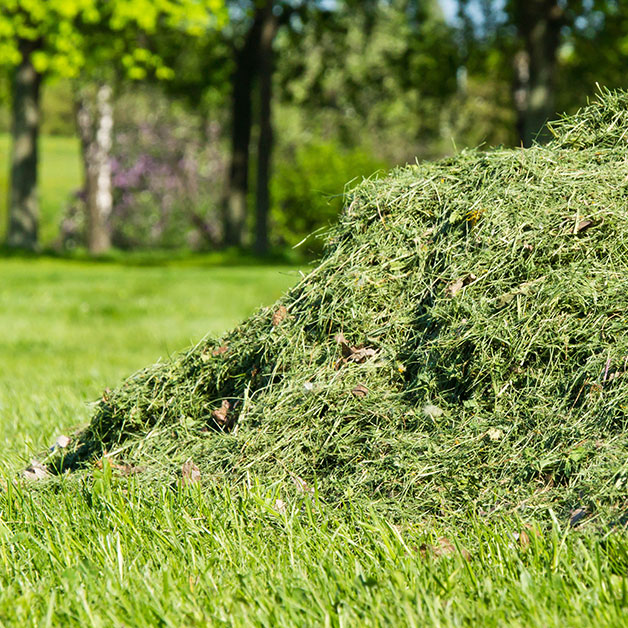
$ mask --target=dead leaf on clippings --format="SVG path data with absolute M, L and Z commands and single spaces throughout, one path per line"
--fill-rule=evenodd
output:
M 94 463 L 98 469 L 102 469 L 104 465 L 103 463 L 103 459 L 106 459 L 108 464 L 111 469 L 119 472 L 123 476 L 128 476 L 140 473 L 144 470 L 144 467 L 138 467 L 131 465 L 127 463 L 117 463 L 112 460 L 105 453 L 105 456 Z
M 418 548 L 421 554 L 424 558 L 429 554 L 437 558 L 442 557 L 449 557 L 455 555 L 458 551 L 454 543 L 446 537 L 439 537 L 435 544 L 423 544 Z M 470 559 L 470 553 L 465 549 L 461 547 L 460 553 L 466 561 Z
M 570 519 L 569 524 L 571 527 L 575 527 L 581 523 L 582 521 L 588 514 L 585 508 L 578 508 L 570 512 Z
M 447 286 L 447 292 L 450 297 L 454 297 L 465 287 L 469 285 L 474 282 L 477 278 L 476 274 L 471 273 L 463 277 L 458 279 L 452 283 Z
M 594 225 L 593 221 L 589 220 L 581 220 L 575 228 L 574 233 L 580 233 L 585 231 Z
M 227 400 L 223 400 L 221 407 L 213 411 L 211 415 L 218 425 L 224 428 L 228 428 L 230 425 L 229 411 L 231 407 L 231 405 Z
M 529 536 L 525 530 L 522 530 L 519 535 L 518 541 L 520 546 L 522 550 L 527 550 L 530 545 L 530 540 Z
M 279 325 L 286 317 L 288 312 L 286 306 L 282 305 L 277 308 L 273 314 L 272 319 L 272 325 L 275 326 Z
M 368 390 L 364 385 L 360 384 L 359 384 L 351 391 L 353 396 L 360 398 L 363 398 L 367 396 L 369 391 Z
M 350 355 L 352 351 L 350 346 L 343 333 L 339 332 L 335 337 L 336 343 L 340 345 L 343 356 L 346 357 Z
M 351 346 L 342 333 L 342 331 L 335 336 L 335 341 L 340 345 L 342 357 L 336 365 L 338 369 L 340 365 L 352 362 L 360 364 L 377 355 L 377 351 L 371 347 L 357 346 Z
M 437 540 L 436 545 L 432 546 L 432 550 L 435 556 L 444 556 L 453 555 L 456 551 L 456 547 L 447 537 L 441 537 Z
M 230 349 L 227 345 L 223 345 L 215 349 L 211 352 L 213 356 L 217 356 L 221 355 L 225 353 Z
M 375 357 L 377 353 L 375 349 L 368 347 L 352 347 L 352 351 L 351 355 L 347 359 L 347 361 L 351 361 L 357 363 L 362 363 L 371 358 Z
M 191 484 L 198 483 L 201 478 L 201 473 L 199 469 L 195 463 L 188 459 L 182 466 L 182 475 L 181 484 L 184 486 Z
M 527 296 L 531 295 L 536 287 L 545 280 L 545 275 L 534 280 L 523 282 L 513 290 L 504 294 L 497 298 L 497 307 L 503 307 L 512 302 L 518 295 Z

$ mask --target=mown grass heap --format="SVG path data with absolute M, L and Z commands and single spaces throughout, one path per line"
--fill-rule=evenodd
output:
M 524 150 L 465 151 L 446 160 L 401 168 L 382 178 L 363 182 L 349 193 L 346 210 L 328 239 L 327 252 L 320 264 L 272 308 L 265 308 L 220 339 L 206 339 L 186 353 L 137 373 L 98 401 L 91 425 L 79 435 L 60 467 L 76 466 L 109 451 L 112 460 L 143 469 L 144 478 L 174 478 L 187 460 L 198 466 L 204 482 L 243 482 L 255 479 L 281 487 L 284 493 L 315 490 L 326 500 L 367 498 L 386 511 L 454 516 L 474 509 L 481 513 L 527 509 L 531 515 L 552 507 L 563 513 L 577 507 L 618 518 L 627 504 L 628 463 L 628 93 L 612 91 L 574 116 L 553 125 L 554 142 Z

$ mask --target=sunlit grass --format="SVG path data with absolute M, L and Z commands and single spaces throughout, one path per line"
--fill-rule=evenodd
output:
M 117 385 L 121 379 L 147 364 L 168 356 L 198 341 L 207 333 L 217 334 L 234 325 L 259 306 L 274 301 L 296 278 L 296 270 L 277 267 L 133 267 L 116 264 L 93 264 L 55 260 L 0 259 L 0 420 L 2 428 L 0 439 L 0 460 L 14 460 L 16 451 L 27 456 L 31 447 L 40 448 L 58 433 L 86 420 L 88 416 L 87 402 L 95 399 L 105 387 Z
M 390 522 L 373 513 L 367 504 L 346 503 L 332 510 L 315 495 L 290 496 L 273 486 L 260 487 L 254 479 L 235 491 L 215 481 L 198 485 L 146 485 L 141 472 L 126 478 L 106 463 L 80 484 L 69 477 L 38 485 L 13 480 L 13 472 L 36 451 L 88 417 L 86 403 L 136 369 L 198 340 L 205 332 L 223 332 L 262 303 L 270 303 L 297 278 L 295 272 L 287 268 L 132 267 L 51 260 L 0 260 L 0 461 L 7 481 L 0 487 L 0 626 L 471 626 L 624 626 L 628 620 L 628 546 L 621 533 L 605 537 L 586 527 L 572 530 L 557 522 L 547 527 L 527 527 L 516 519 L 494 520 L 489 526 L 472 512 L 464 529 L 446 529 L 435 519 Z

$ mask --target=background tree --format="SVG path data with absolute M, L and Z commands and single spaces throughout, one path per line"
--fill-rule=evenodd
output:
M 18 64 L 15 73 L 16 87 L 13 91 L 13 146 L 7 243 L 11 246 L 33 249 L 37 247 L 37 138 L 39 123 L 39 88 L 43 73 L 57 73 L 89 82 L 105 68 L 115 68 L 116 64 L 122 64 L 129 78 L 142 78 L 147 70 L 153 70 L 158 78 L 167 78 L 169 73 L 158 57 L 139 43 L 142 37 L 153 35 L 160 29 L 176 29 L 194 37 L 215 25 L 213 20 L 222 10 L 222 0 L 178 0 L 167 3 L 155 3 L 148 0 L 69 0 L 63 3 L 50 3 L 43 0 L 5 0 L 0 13 L 2 39 L 0 48 L 4 53 L 5 63 Z M 84 101 L 79 107 L 86 166 L 86 187 L 88 191 L 90 222 L 90 250 L 97 253 L 107 249 L 109 242 L 106 230 L 106 218 L 111 206 L 107 151 L 111 144 L 110 96 L 111 88 L 101 76 L 97 77 L 101 84 L 96 91 L 96 106 L 90 110 Z
M 39 212 L 37 188 L 38 140 L 40 120 L 39 100 L 42 76 L 36 69 L 33 62 L 33 54 L 41 48 L 41 41 L 20 37 L 17 43 L 19 61 L 13 75 L 12 146 L 10 175 L 9 218 L 7 236 L 7 245 L 12 248 L 35 250 L 38 238 L 38 218 Z
M 530 143 L 556 111 L 571 110 L 583 104 L 596 85 L 622 86 L 628 51 L 624 36 L 628 8 L 615 0 L 533 1 L 461 0 L 458 17 L 443 13 L 451 3 L 428 0 L 227 0 L 229 25 L 218 31 L 209 0 L 189 0 L 167 3 L 168 8 L 190 6 L 201 13 L 165 13 L 161 3 L 125 0 L 71 0 L 80 9 L 50 22 L 49 31 L 68 34 L 42 37 L 42 26 L 22 32 L 25 40 L 42 48 L 21 56 L 13 20 L 8 30 L 0 27 L 2 59 L 12 59 L 11 68 L 28 57 L 39 81 L 46 79 L 43 96 L 57 94 L 55 108 L 47 107 L 48 129 L 67 129 L 68 111 L 62 112 L 64 101 L 76 100 L 86 181 L 80 203 L 90 206 L 89 223 L 81 222 L 93 252 L 107 250 L 110 237 L 120 247 L 192 246 L 197 248 L 250 247 L 260 252 L 294 243 L 333 221 L 342 204 L 344 183 L 398 163 L 450 154 L 464 146 Z M 47 85 L 52 76 L 73 76 L 74 94 Z M 313 254 L 320 252 L 320 241 L 312 237 L 305 246 Z M 7 15 L 6 5 L 21 10 L 22 0 L 7 0 L 0 7 Z M 37 20 L 63 3 L 44 4 Z M 123 117 L 123 129 L 116 131 L 110 115 Z M 37 159 L 18 161 L 31 174 Z M 0 106 L 0 130 L 6 129 L 6 114 Z M 37 146 L 32 134 L 21 146 Z M 7 90 L 7 81 L 0 81 L 0 98 Z M 22 198 L 35 199 L 33 185 Z M 13 216 L 35 216 L 32 209 Z M 29 12 L 40 0 L 28 0 Z
M 274 56 L 273 46 L 280 20 L 274 11 L 275 5 L 274 0 L 267 0 L 259 7 L 260 17 L 260 29 L 258 59 L 259 75 L 259 127 L 257 151 L 257 174 L 255 216 L 255 252 L 261 255 L 267 254 L 269 245 L 268 220 L 270 205 L 270 172 L 274 134 L 272 116 Z
M 231 22 L 236 25 L 231 32 L 233 68 L 231 91 L 231 156 L 229 179 L 224 208 L 225 244 L 241 246 L 245 240 L 245 228 L 249 211 L 249 174 L 251 159 L 251 143 L 253 128 L 257 122 L 258 137 L 256 154 L 255 221 L 255 249 L 262 254 L 268 250 L 268 219 L 270 204 L 270 170 L 273 142 L 272 108 L 274 72 L 274 41 L 280 27 L 289 26 L 292 18 L 297 14 L 304 15 L 306 10 L 315 11 L 320 10 L 318 1 L 307 3 L 303 0 L 257 0 L 253 2 L 233 2 L 230 9 L 240 18 Z M 256 86 L 258 95 L 257 120 L 254 119 L 254 95 Z
M 625 43 L 628 5 L 614 0 L 510 0 L 503 5 L 492 0 L 474 4 L 469 0 L 459 0 L 459 31 L 466 53 L 465 64 L 471 76 L 488 85 L 494 80 L 502 85 L 502 94 L 506 85 L 511 84 L 511 100 L 506 105 L 513 110 L 517 142 L 527 147 L 535 140 L 544 141 L 550 138 L 544 124 L 557 116 L 557 111 L 572 111 L 585 103 L 585 95 L 594 92 L 596 82 L 613 88 L 625 85 L 622 67 L 628 57 Z
M 38 238 L 38 204 L 37 189 L 38 139 L 40 119 L 39 105 L 43 66 L 47 56 L 53 56 L 55 69 L 70 74 L 80 61 L 72 26 L 72 22 L 81 9 L 79 0 L 62 3 L 47 3 L 43 0 L 24 2 L 20 0 L 5 0 L 0 7 L 0 64 L 12 67 L 13 82 L 12 97 L 12 144 L 9 191 L 7 245 L 14 248 L 36 249 Z
M 527 147 L 531 145 L 533 140 L 546 138 L 548 134 L 543 131 L 546 122 L 554 116 L 557 58 L 561 35 L 561 30 L 566 24 L 566 17 L 563 3 L 558 0 L 513 0 L 508 7 L 523 47 L 514 56 L 514 102 L 517 114 L 517 130 L 523 146 Z

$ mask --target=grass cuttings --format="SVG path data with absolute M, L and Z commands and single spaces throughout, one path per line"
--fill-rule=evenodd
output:
M 450 159 L 397 169 L 385 178 L 364 182 L 350 193 L 346 210 L 331 235 L 323 262 L 274 306 L 263 309 L 220 339 L 207 339 L 183 354 L 137 373 L 97 402 L 91 425 L 74 441 L 60 466 L 74 466 L 106 451 L 121 469 L 141 469 L 144 477 L 173 481 L 187 461 L 186 474 L 200 472 L 203 481 L 243 483 L 258 477 L 294 493 L 315 490 L 326 500 L 366 498 L 385 511 L 451 517 L 474 509 L 480 513 L 523 511 L 536 517 L 550 508 L 620 517 L 625 507 L 628 476 L 628 148 L 628 93 L 604 93 L 598 102 L 554 126 L 555 142 L 525 150 L 465 151 Z

